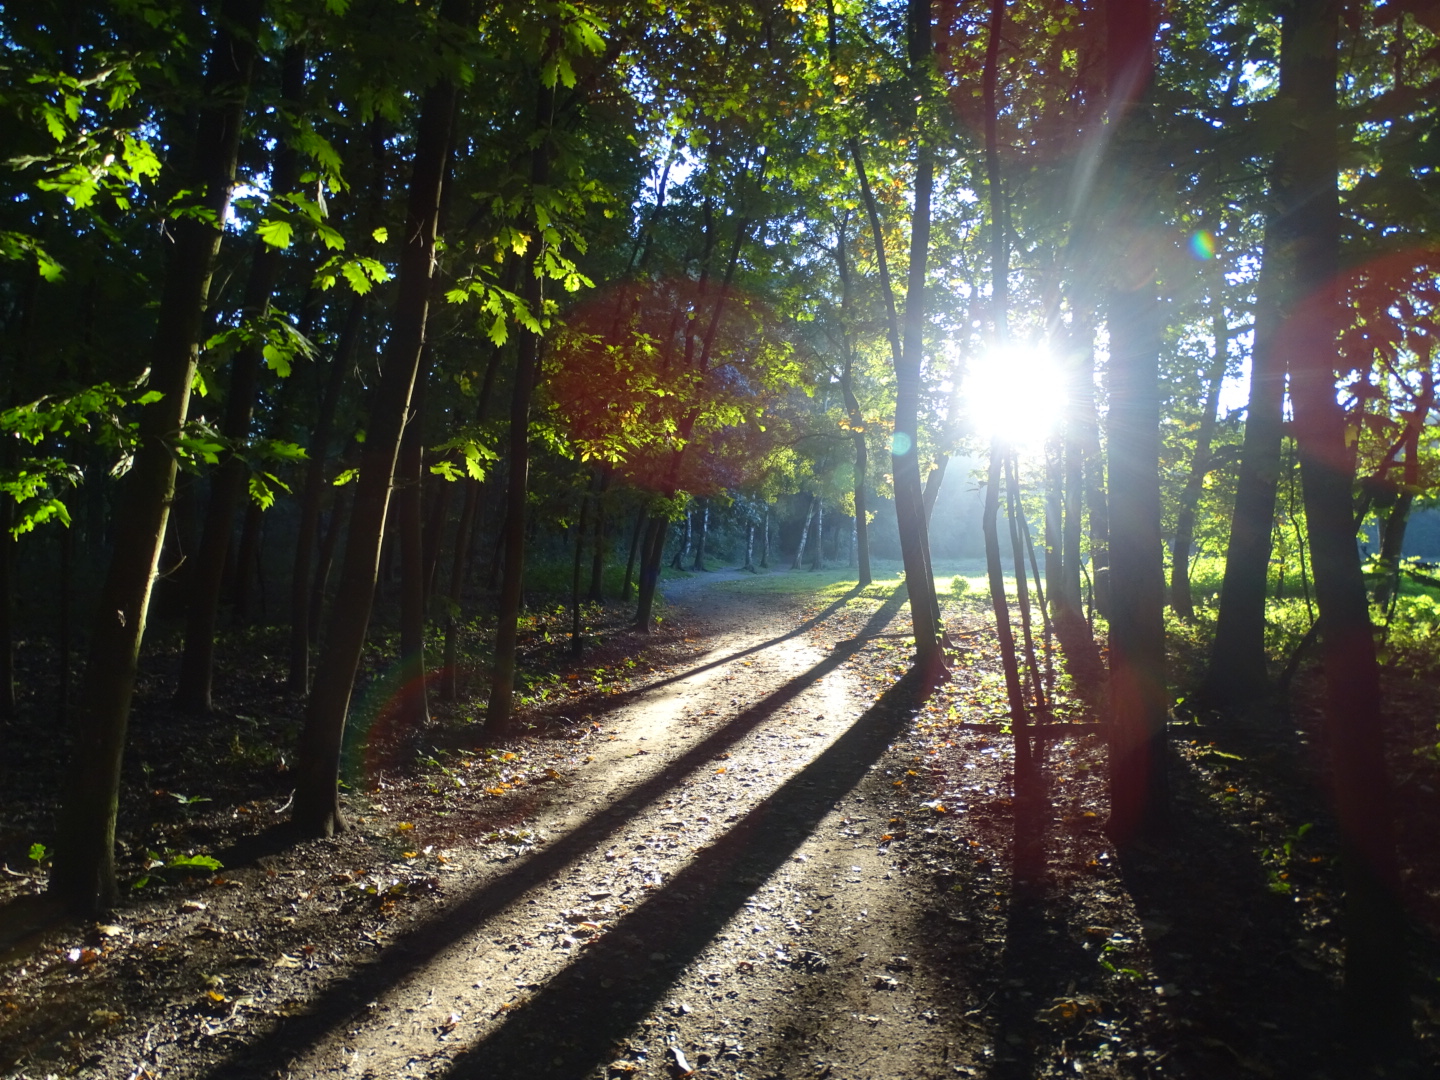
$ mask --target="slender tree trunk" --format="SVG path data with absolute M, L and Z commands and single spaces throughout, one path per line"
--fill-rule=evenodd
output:
M 671 561 L 671 568 L 675 570 L 682 570 L 684 562 L 690 551 L 691 546 L 693 511 L 687 508 L 683 520 L 683 527 L 679 544 Z
M 590 582 L 587 597 L 592 603 L 600 603 L 603 599 L 603 570 L 607 528 L 606 497 L 613 475 L 608 468 L 602 475 L 597 501 L 596 518 L 593 542 Z
M 631 594 L 633 581 L 633 573 L 637 554 L 648 517 L 647 510 L 643 507 L 637 512 L 635 525 L 632 534 L 620 598 L 624 602 L 628 602 Z
M 1119 204 L 1112 218 L 1115 257 L 1126 262 L 1125 274 L 1110 288 L 1108 310 L 1110 339 L 1108 441 L 1111 529 L 1111 602 L 1109 648 L 1111 711 L 1109 735 L 1111 813 L 1106 830 L 1120 847 L 1165 828 L 1168 811 L 1165 736 L 1167 701 L 1164 647 L 1164 573 L 1159 490 L 1159 407 L 1158 364 L 1163 332 L 1153 265 L 1137 265 L 1138 238 L 1152 228 L 1155 212 L 1146 177 L 1126 169 L 1119 155 L 1137 155 L 1138 118 L 1127 112 L 1139 103 L 1149 81 L 1154 25 L 1151 0 L 1107 0 L 1110 123 L 1119 130 L 1112 144 L 1111 195 Z
M 1212 706 L 1239 708 L 1263 699 L 1270 689 L 1265 650 L 1265 601 L 1281 460 L 1285 363 L 1281 334 L 1297 297 L 1294 281 L 1297 270 L 1296 242 L 1306 225 L 1299 211 L 1311 193 L 1295 180 L 1295 127 L 1287 124 L 1288 139 L 1280 144 L 1272 165 L 1271 206 L 1257 296 L 1249 400 L 1216 627 L 1202 699 Z M 1309 105 L 1299 97 L 1296 36 L 1282 33 L 1278 106 L 1301 111 Z
M 811 571 L 824 570 L 824 554 L 823 550 L 824 536 L 824 502 L 817 496 L 814 544 L 814 552 L 811 564 Z
M 331 613 L 330 626 L 318 664 L 300 743 L 293 820 L 302 834 L 327 836 L 344 827 L 338 796 L 340 755 L 348 707 L 372 609 L 389 501 L 406 418 L 424 344 L 442 188 L 447 171 L 456 94 L 455 85 L 442 79 L 425 92 L 418 125 L 392 328 L 374 398 L 350 520 L 340 587 Z M 464 2 L 447 0 L 441 15 L 453 21 Z
M 1229 327 L 1223 295 L 1224 275 L 1217 258 L 1212 279 L 1212 329 L 1215 342 L 1215 352 L 1207 377 L 1206 390 L 1189 473 L 1177 507 L 1175 536 L 1173 545 L 1170 599 L 1172 609 L 1183 619 L 1192 620 L 1195 615 L 1189 573 L 1189 566 L 1198 507 L 1211 466 L 1211 444 L 1218 419 L 1219 397 L 1228 364 Z
M 1006 686 L 1012 730 L 1015 744 L 1017 778 L 1028 777 L 1032 771 L 1031 749 L 1028 730 L 1029 715 L 1021 683 L 1017 651 L 1006 596 L 997 520 L 1001 485 L 1003 452 L 998 443 L 992 443 L 982 519 L 982 529 L 985 541 L 987 572 Z
M 1021 503 L 1015 452 L 1011 450 L 1003 464 L 1007 489 L 1007 523 L 1010 536 L 1012 559 L 1017 590 L 1017 603 L 1020 611 L 1025 660 L 1034 693 L 1033 700 L 1036 711 L 1043 710 L 1045 706 L 1045 694 L 1034 642 L 1032 611 L 1029 584 L 1025 563 L 1026 548 L 1022 521 L 1023 509 Z
M 534 386 L 539 374 L 540 336 L 522 328 L 519 333 L 509 436 L 509 472 L 506 491 L 505 561 L 499 605 L 492 684 L 485 725 L 486 738 L 497 741 L 510 737 L 515 678 L 518 620 L 522 602 L 529 453 L 529 413 Z M 537 88 L 535 123 L 538 139 L 531 152 L 531 190 L 541 189 L 549 184 L 550 164 L 549 127 L 553 121 L 554 91 L 542 85 Z M 520 288 L 531 311 L 539 315 L 543 300 L 538 244 L 528 248 Z
M 752 573 L 758 572 L 753 560 L 755 526 L 753 521 L 747 519 L 746 524 L 745 555 L 743 569 Z
M 819 495 L 812 495 L 806 518 L 801 533 L 795 556 L 791 566 L 791 570 L 799 570 L 803 563 L 804 554 L 808 543 L 816 510 L 819 503 Z
M 583 648 L 581 608 L 581 571 L 584 553 L 584 544 L 591 493 L 587 491 L 582 495 L 580 515 L 575 530 L 571 590 L 572 625 L 571 632 L 571 654 L 577 657 L 582 654 Z
M 233 453 L 224 457 L 213 473 L 201 540 L 186 585 L 188 600 L 186 630 L 175 701 L 179 708 L 202 713 L 211 711 L 215 642 L 226 555 L 231 539 L 235 510 L 246 492 L 248 469 L 244 461 Z M 242 446 L 249 438 L 263 360 L 263 338 L 258 334 L 237 350 L 231 364 L 222 434 L 234 446 Z M 266 317 L 282 266 L 281 250 L 256 238 L 241 316 L 251 322 Z M 305 84 L 306 51 L 302 44 L 291 44 L 284 53 L 281 93 L 286 109 L 299 116 Z M 300 155 L 289 143 L 280 139 L 271 174 L 271 192 L 290 195 L 299 180 Z
M 290 626 L 288 688 L 295 694 L 308 694 L 310 681 L 310 645 L 316 620 L 311 617 L 311 569 L 314 562 L 322 498 L 326 485 L 326 461 L 334 427 L 334 420 L 346 373 L 353 365 L 358 346 L 365 308 L 365 299 L 357 295 L 351 299 L 337 345 L 327 373 L 315 426 L 310 440 L 290 586 Z
M 396 520 L 401 558 L 400 636 L 399 679 L 403 688 L 398 704 L 402 723 L 411 731 L 418 731 L 429 721 L 428 696 L 424 643 L 427 620 L 427 572 L 423 525 L 423 432 L 426 384 L 431 348 L 423 348 L 412 391 L 412 407 L 405 422 L 392 497 L 396 505 Z
M 636 623 L 636 629 L 645 634 L 650 633 L 654 596 L 658 583 L 665 536 L 668 524 L 665 518 L 657 515 L 651 518 L 642 541 Z
M 761 556 L 759 564 L 760 568 L 768 569 L 768 562 L 771 508 L 768 501 L 765 506 L 761 534 Z
M 209 212 L 174 219 L 157 322 L 149 386 L 162 396 L 140 410 L 139 446 L 126 480 L 115 525 L 115 547 L 99 603 L 77 712 L 73 758 L 49 885 L 57 901 L 77 913 L 93 914 L 117 902 L 114 841 L 122 759 L 139 650 L 174 486 L 175 460 L 170 446 L 187 418 L 206 300 L 230 199 L 261 14 L 261 0 L 228 0 L 219 9 L 218 27 L 210 49 L 194 154 L 186 186 L 196 193 L 194 208 Z
M 692 570 L 706 572 L 705 562 L 708 533 L 709 499 L 703 502 L 700 512 L 700 525 L 698 531 L 695 549 L 695 556 Z
M 256 581 L 256 570 L 261 541 L 264 511 L 256 502 L 247 502 L 243 518 L 236 560 L 232 599 L 232 618 L 235 625 L 240 626 L 249 624 L 253 614 L 251 606 L 252 586 Z
M 1071 409 L 1066 421 L 1062 443 L 1064 476 L 1063 485 L 1063 514 L 1060 577 L 1051 594 L 1051 603 L 1057 622 L 1067 626 L 1078 621 L 1082 614 L 1081 557 L 1084 492 L 1084 445 L 1082 436 L 1083 420 L 1078 414 L 1082 408 Z M 1071 390 L 1078 402 L 1078 386 Z
M 1379 667 L 1356 543 L 1351 492 L 1354 476 L 1344 413 L 1336 398 L 1336 351 L 1340 232 L 1337 130 L 1337 42 L 1340 14 L 1337 0 L 1323 0 L 1286 9 L 1282 26 L 1282 53 L 1289 53 L 1289 75 L 1301 113 L 1289 162 L 1298 204 L 1289 237 L 1294 255 L 1296 303 L 1281 333 L 1288 367 L 1319 618 L 1323 668 L 1326 682 L 1325 726 L 1341 840 L 1346 941 L 1344 967 L 1345 995 L 1352 1036 L 1367 1054 L 1388 1051 L 1409 1038 L 1409 997 L 1390 784 L 1386 773 Z
M 336 491 L 332 501 L 330 514 L 317 556 L 315 569 L 309 592 L 309 622 L 312 627 L 320 628 L 322 624 L 329 578 L 343 525 L 348 519 L 346 500 L 351 487 L 347 486 Z

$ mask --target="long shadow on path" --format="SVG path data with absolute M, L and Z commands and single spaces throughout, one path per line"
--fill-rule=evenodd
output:
M 286 1019 L 256 1044 L 241 1051 L 210 1074 L 216 1080 L 269 1075 L 343 1025 L 367 1002 L 394 989 L 537 885 L 552 878 L 627 825 L 633 811 L 654 800 L 756 728 L 780 708 L 848 660 L 867 638 L 882 630 L 906 602 L 903 585 L 871 617 L 861 632 L 812 668 L 783 685 L 641 783 L 617 793 L 606 808 L 508 872 L 486 884 L 388 947 L 377 964 L 353 973 L 330 987 L 307 1015 Z M 761 824 L 782 822 L 787 830 L 783 859 L 805 838 L 794 830 L 813 826 L 839 795 L 827 794 L 833 789 L 843 794 L 883 750 L 903 720 L 878 721 L 911 692 L 902 681 L 806 769 L 782 788 L 782 793 L 806 791 L 802 798 L 768 799 L 700 858 L 707 868 L 746 849 L 751 832 Z M 772 837 L 757 847 L 762 863 L 775 853 Z M 604 938 L 586 954 L 605 956 Z M 770 816 L 778 810 L 803 812 L 789 818 Z M 690 890 L 673 884 L 660 896 Z M 652 928 L 645 922 L 629 922 L 649 935 Z M 659 912 L 651 900 L 637 911 Z M 549 1075 L 531 1070 L 529 1076 Z
M 742 908 L 760 882 L 775 873 L 890 746 L 924 696 L 924 688 L 912 674 L 890 689 L 826 751 L 745 816 L 731 831 L 701 853 L 664 888 L 616 923 L 613 929 L 510 1016 L 500 1030 L 457 1059 L 449 1075 L 460 1080 L 523 1075 L 529 1080 L 575 1080 L 609 1059 L 612 1045 L 636 1026 L 671 989 L 684 970 Z M 630 934 L 643 939 L 642 960 L 622 943 Z

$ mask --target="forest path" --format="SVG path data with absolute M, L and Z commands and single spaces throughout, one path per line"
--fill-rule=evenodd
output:
M 889 852 L 891 783 L 882 764 L 899 764 L 891 745 L 910 713 L 888 693 L 879 700 L 845 666 L 864 640 L 884 633 L 903 607 L 903 592 L 879 605 L 856 638 L 830 643 L 844 599 L 815 614 L 802 610 L 809 597 L 745 593 L 721 587 L 740 572 L 721 572 L 666 584 L 667 600 L 710 625 L 709 649 L 684 669 L 651 684 L 601 719 L 609 739 L 595 744 L 592 761 L 525 824 L 546 839 L 532 854 L 474 867 L 467 894 L 452 897 L 431 923 L 396 940 L 326 995 L 330 1004 L 279 1026 L 220 1070 L 223 1075 L 564 1078 L 679 1075 L 682 1066 L 713 1077 L 966 1075 L 956 1045 L 964 1036 L 949 987 L 958 974 L 927 961 L 921 900 Z M 493 848 L 457 854 L 459 861 L 493 859 Z

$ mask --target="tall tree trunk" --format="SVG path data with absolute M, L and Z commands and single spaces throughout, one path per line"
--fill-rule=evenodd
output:
M 660 564 L 668 522 L 663 516 L 656 515 L 650 518 L 648 526 L 642 538 L 637 606 L 636 629 L 643 633 L 649 633 L 652 619 L 654 596 L 658 583 Z
M 412 407 L 405 422 L 392 497 L 396 504 L 396 520 L 401 558 L 400 649 L 398 672 L 403 691 L 399 699 L 400 720 L 410 730 L 418 732 L 429 719 L 424 641 L 427 622 L 427 570 L 423 523 L 423 432 L 426 389 L 431 348 L 427 343 L 422 352 L 412 391 Z
M 1294 258 L 1294 305 L 1280 335 L 1288 368 L 1319 618 L 1322 660 L 1326 683 L 1325 726 L 1341 840 L 1346 946 L 1344 965 L 1345 995 L 1352 1036 L 1368 1052 L 1389 1050 L 1409 1036 L 1409 998 L 1390 785 L 1386 773 L 1379 670 L 1356 542 L 1351 491 L 1354 477 L 1344 413 L 1336 398 L 1339 246 L 1337 48 L 1340 13 L 1337 0 L 1319 0 L 1285 9 L 1281 41 L 1294 100 L 1301 109 L 1288 162 L 1296 200 L 1286 235 Z
M 854 462 L 855 541 L 858 566 L 857 576 L 860 587 L 868 585 L 873 581 L 869 548 L 867 510 L 868 464 L 868 446 L 864 416 L 854 391 L 854 347 L 849 332 L 849 311 L 852 301 L 852 284 L 847 257 L 845 227 L 849 213 L 840 228 L 836 251 L 837 265 L 842 287 L 841 307 L 843 343 L 843 363 L 839 379 L 855 453 Z M 767 537 L 768 541 L 768 509 L 767 505 Z
M 824 519 L 824 509 L 823 500 L 817 495 L 815 523 L 814 552 L 811 564 L 811 571 L 824 570 L 824 555 L 823 551 L 824 535 L 823 523 Z
M 1154 25 L 1151 0 L 1108 0 L 1106 11 L 1110 123 L 1119 130 L 1111 142 L 1110 197 L 1116 201 L 1111 232 L 1117 270 L 1108 295 L 1108 325 L 1110 333 L 1108 443 L 1111 529 L 1110 546 L 1112 595 L 1109 644 L 1111 710 L 1109 738 L 1111 812 L 1106 830 L 1122 848 L 1143 835 L 1162 831 L 1168 812 L 1165 737 L 1167 701 L 1164 646 L 1164 573 L 1159 490 L 1159 406 L 1158 367 L 1162 329 L 1154 265 L 1137 263 L 1156 212 L 1147 191 L 1150 180 L 1125 167 L 1118 155 L 1127 152 L 1134 163 L 1141 119 L 1134 114 L 1149 81 Z
M 149 387 L 162 396 L 140 410 L 138 449 L 125 483 L 115 523 L 115 547 L 100 598 L 76 718 L 73 756 L 49 885 L 56 899 L 75 912 L 91 914 L 116 902 L 114 840 L 122 759 L 138 656 L 174 485 L 176 464 L 171 447 L 187 417 L 206 300 L 230 200 L 261 15 L 262 0 L 227 0 L 219 8 L 216 33 L 207 57 L 205 86 L 198 111 L 198 134 L 185 186 L 195 193 L 193 209 L 207 211 L 174 219 L 156 327 Z
M 253 501 L 246 504 L 235 563 L 235 573 L 232 585 L 232 618 L 235 625 L 240 626 L 248 624 L 252 619 L 251 599 L 252 595 L 251 588 L 256 579 L 256 569 L 259 556 L 264 510 Z
M 1081 617 L 1082 607 L 1082 589 L 1081 580 L 1084 489 L 1084 452 L 1082 442 L 1070 434 L 1073 421 L 1067 424 L 1067 435 L 1063 441 L 1064 465 L 1061 577 L 1056 591 L 1052 596 L 1052 605 L 1058 619 L 1073 621 Z
M 443 78 L 425 92 L 419 119 L 391 332 L 372 406 L 350 521 L 341 578 L 300 741 L 293 820 L 302 834 L 327 836 L 344 827 L 338 796 L 340 754 L 348 708 L 373 604 L 391 487 L 425 338 L 441 197 L 449 156 L 456 99 L 455 84 Z M 451 21 L 465 5 L 463 0 L 447 0 L 440 14 Z
M 769 502 L 765 504 L 761 535 L 761 556 L 759 564 L 760 568 L 768 568 L 771 508 Z
M 791 570 L 799 570 L 803 563 L 804 554 L 806 549 L 819 499 L 819 495 L 812 495 L 803 527 L 801 533 L 795 556 L 792 562 Z
M 1193 620 L 1195 614 L 1189 574 L 1189 565 L 1199 502 L 1204 490 L 1204 482 L 1211 469 L 1211 444 L 1218 419 L 1219 397 L 1228 364 L 1229 327 L 1224 300 L 1224 273 L 1217 254 L 1212 275 L 1212 331 L 1215 342 L 1215 351 L 1207 376 L 1206 389 L 1189 472 L 1177 506 L 1175 538 L 1173 543 L 1170 600 L 1172 609 L 1183 619 Z
M 671 561 L 671 568 L 675 570 L 682 570 L 684 562 L 690 551 L 692 534 L 693 510 L 687 508 L 683 520 L 683 527 L 679 544 Z
M 708 533 L 709 499 L 702 501 L 700 512 L 700 523 L 696 538 L 694 562 L 692 570 L 704 572 L 708 571 L 705 562 Z
M 1296 300 L 1297 244 L 1307 225 L 1301 211 L 1312 192 L 1295 179 L 1297 129 L 1287 124 L 1288 137 L 1280 143 L 1271 167 L 1271 207 L 1257 292 L 1249 400 L 1216 627 L 1202 699 L 1211 706 L 1239 708 L 1263 699 L 1269 689 L 1265 650 L 1265 600 L 1281 462 L 1285 361 L 1281 334 Z M 1282 33 L 1277 107 L 1303 111 L 1310 104 L 1301 98 L 1296 35 Z
M 648 518 L 648 511 L 642 506 L 637 512 L 635 524 L 632 534 L 620 598 L 624 602 L 629 602 L 633 581 L 633 573 L 637 555 Z
M 291 692 L 302 695 L 308 694 L 310 685 L 310 647 L 315 621 L 311 616 L 311 569 L 314 562 L 322 499 L 326 485 L 326 461 L 333 433 L 335 416 L 346 373 L 353 365 L 359 342 L 366 302 L 364 297 L 357 295 L 351 298 L 337 344 L 326 377 L 315 425 L 310 440 L 290 584 L 290 611 L 289 664 L 287 685 Z
M 614 474 L 607 468 L 602 474 L 597 501 L 596 518 L 593 541 L 590 581 L 587 597 L 591 603 L 600 603 L 603 599 L 603 573 L 607 526 L 607 503 L 606 496 Z
M 1002 471 L 1003 450 L 998 442 L 992 442 L 982 518 L 982 531 L 984 536 L 988 579 L 993 611 L 995 616 L 1015 748 L 1017 777 L 1027 777 L 1033 772 L 1028 727 L 1029 716 L 1020 677 L 1018 656 L 1006 596 L 997 520 L 1001 486 L 1004 482 Z
M 185 640 L 175 698 L 178 707 L 200 713 L 211 711 L 216 631 L 227 550 L 230 544 L 236 507 L 245 495 L 249 470 L 239 455 L 228 454 L 213 472 L 201 541 L 186 584 L 188 600 Z M 231 363 L 222 434 L 233 447 L 242 447 L 249 438 L 263 360 L 264 338 L 257 333 L 237 350 Z M 242 319 L 253 323 L 266 317 L 282 266 L 281 249 L 256 238 L 242 309 Z M 297 43 L 285 48 L 282 76 L 282 112 L 301 115 L 306 71 L 306 47 Z M 290 195 L 299 181 L 300 153 L 281 138 L 273 161 L 270 190 L 277 195 Z
M 581 604 L 581 571 L 584 554 L 588 511 L 592 496 L 589 490 L 582 494 L 580 515 L 575 530 L 571 590 L 572 625 L 571 634 L 571 654 L 579 658 L 583 651 Z M 593 488 L 596 482 L 592 480 Z
M 499 603 L 492 683 L 485 724 L 486 738 L 504 740 L 510 733 L 515 679 L 518 622 L 522 599 L 529 455 L 529 419 L 531 399 L 539 371 L 540 336 L 523 328 L 519 331 L 509 434 L 509 472 L 507 480 L 504 570 Z M 553 121 L 554 91 L 542 85 L 537 88 L 535 126 L 538 139 L 531 153 L 531 188 L 538 191 L 549 183 L 550 165 L 549 127 Z M 528 248 L 520 287 L 528 307 L 539 318 L 543 299 L 538 244 Z
M 1017 592 L 1017 604 L 1020 611 L 1025 660 L 1034 692 L 1033 702 L 1037 711 L 1044 709 L 1045 692 L 1034 642 L 1032 611 L 1029 582 L 1025 564 L 1026 544 L 1016 458 L 1015 452 L 1011 451 L 1004 462 L 1005 480 L 1007 488 L 1006 506 L 1008 527 Z

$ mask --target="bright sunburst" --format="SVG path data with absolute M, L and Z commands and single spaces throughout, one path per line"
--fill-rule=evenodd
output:
M 998 438 L 1013 445 L 1037 442 L 1054 433 L 1061 419 L 1067 397 L 1066 377 L 1061 367 L 1043 346 L 1029 343 L 1015 343 L 1000 349 L 992 350 L 971 362 L 962 383 L 962 392 L 974 432 L 986 438 Z

